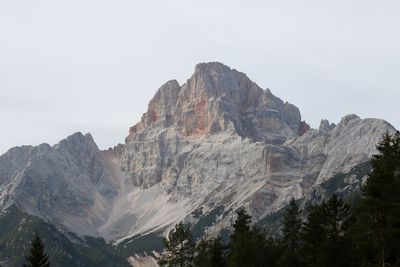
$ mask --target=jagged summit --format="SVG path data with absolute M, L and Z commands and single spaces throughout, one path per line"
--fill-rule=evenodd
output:
M 113 199 L 118 193 L 118 186 L 113 170 L 95 143 L 91 135 L 78 132 L 67 137 L 52 147 L 46 143 L 36 146 L 28 146 L 13 148 L 0 157 L 0 204 L 1 208 L 8 207 L 14 204 L 22 210 L 30 214 L 38 216 L 70 231 L 81 234 L 97 235 L 96 228 L 106 220 Z
M 323 130 L 328 131 L 332 129 L 336 126 L 334 123 L 330 123 L 327 119 L 322 119 L 320 123 L 319 129 L 320 131 Z
M 73 134 L 60 141 L 58 144 L 54 145 L 54 149 L 59 150 L 63 150 L 72 153 L 80 151 L 88 150 L 92 149 L 94 150 L 98 150 L 97 144 L 95 142 L 91 134 L 87 132 L 84 136 L 81 132 L 77 132 Z
M 169 81 L 160 88 L 150 102 L 147 111 L 143 116 L 140 122 L 131 128 L 129 139 L 135 138 L 134 136 L 144 131 L 150 131 L 156 128 L 165 128 L 174 127 L 182 136 L 196 137 L 223 132 L 234 132 L 243 137 L 247 137 L 255 141 L 261 141 L 271 143 L 283 143 L 286 139 L 301 135 L 309 129 L 308 125 L 301 121 L 300 111 L 297 107 L 274 96 L 269 89 L 264 90 L 251 80 L 244 74 L 217 62 L 196 64 L 194 75 L 181 87 L 176 80 Z
M 214 61 L 216 62 L 207 62 L 199 63 L 195 65 L 195 73 L 204 72 L 212 73 L 213 72 L 225 72 L 233 70 L 228 66 L 222 63 L 218 62 Z

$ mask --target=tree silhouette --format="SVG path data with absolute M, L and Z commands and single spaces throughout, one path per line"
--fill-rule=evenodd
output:
M 282 240 L 284 249 L 283 255 L 281 257 L 279 261 L 279 266 L 291 266 L 295 267 L 299 266 L 299 255 L 300 233 L 302 225 L 301 215 L 301 211 L 299 206 L 292 197 L 288 208 L 285 212 L 283 216 L 282 227 L 282 232 L 283 236 Z
M 326 202 L 321 205 L 324 214 L 323 217 L 324 221 L 323 223 L 325 230 L 325 241 L 323 244 L 323 249 L 319 266 L 334 267 L 338 266 L 342 267 L 349 266 L 355 266 L 353 258 L 354 258 L 353 248 L 351 240 L 348 238 L 346 228 L 346 223 L 350 216 L 350 206 L 344 203 L 345 202 L 334 193 Z
M 400 262 L 400 192 L 400 133 L 391 134 L 387 131 L 377 146 L 378 154 L 374 155 L 371 160 L 372 170 L 365 185 L 362 189 L 362 198 L 356 215 L 358 223 L 355 228 L 363 229 L 358 238 L 359 247 L 363 247 L 364 253 L 364 258 L 370 258 L 372 252 L 373 256 L 372 263 L 381 266 L 399 266 Z M 369 241 L 367 245 L 364 241 L 368 237 Z
M 194 261 L 194 266 L 199 267 L 221 267 L 225 266 L 224 251 L 224 245 L 221 238 L 220 237 L 208 240 L 202 240 L 197 244 L 196 249 L 196 255 Z
M 270 264 L 274 259 L 275 250 L 271 245 L 271 240 L 266 240 L 266 233 L 260 228 L 255 226 L 251 226 L 251 217 L 244 208 L 239 208 L 236 213 L 237 217 L 233 225 L 233 232 L 230 236 L 230 241 L 228 245 L 227 264 L 228 267 L 247 267 L 270 266 L 274 266 Z
M 162 266 L 180 266 L 178 267 L 192 266 L 195 250 L 195 243 L 189 229 L 181 222 L 175 226 L 175 228 L 171 232 L 168 238 L 164 238 L 164 244 L 165 248 L 161 255 L 160 259 L 158 260 L 158 264 Z
M 307 266 L 314 267 L 318 267 L 319 265 L 320 257 L 323 250 L 323 245 L 326 240 L 326 230 L 325 223 L 326 219 L 324 218 L 325 214 L 323 210 L 323 205 L 316 205 L 308 207 L 308 213 L 306 221 L 303 224 L 301 232 L 301 239 L 302 241 L 301 252 L 304 257 L 303 258 Z
M 35 236 L 31 244 L 30 254 L 26 257 L 26 259 L 28 263 L 23 265 L 23 267 L 49 267 L 50 263 L 47 255 L 46 255 L 44 246 L 39 236 L 35 235 Z

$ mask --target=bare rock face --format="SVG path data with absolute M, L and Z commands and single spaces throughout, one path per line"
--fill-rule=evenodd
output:
M 145 187 L 152 186 L 161 181 L 164 174 L 173 172 L 169 169 L 175 159 L 173 155 L 187 142 L 221 133 L 237 135 L 255 142 L 262 142 L 276 144 L 281 144 L 289 138 L 293 138 L 303 134 L 309 130 L 309 126 L 301 120 L 301 116 L 297 107 L 281 100 L 273 95 L 268 89 L 264 90 L 251 81 L 247 76 L 220 63 L 197 64 L 194 73 L 187 83 L 181 86 L 174 80 L 168 82 L 159 89 L 149 104 L 147 113 L 143 115 L 141 121 L 130 129 L 130 133 L 126 140 L 126 149 L 122 159 L 122 169 L 130 174 L 135 185 Z
M 57 225 L 80 234 L 87 234 L 96 235 L 96 229 L 106 221 L 114 199 L 118 193 L 119 186 L 114 179 L 114 174 L 110 165 L 98 149 L 92 138 L 89 134 L 84 136 L 79 132 L 63 140 L 53 147 L 45 144 L 35 147 L 29 147 L 13 148 L 0 157 L 0 179 L 1 183 L 0 202 L 3 209 L 14 204 L 21 209 L 29 213 L 40 217 Z
M 232 131 L 243 137 L 247 137 L 255 141 L 261 141 L 277 143 L 283 143 L 286 139 L 305 132 L 307 128 L 301 118 L 298 108 L 275 97 L 268 89 L 264 90 L 251 81 L 247 76 L 220 63 L 205 63 L 196 65 L 195 72 L 185 85 L 179 86 L 178 82 L 174 80 L 168 82 L 159 89 L 149 104 L 148 111 L 143 116 L 140 122 L 131 128 L 127 140 L 135 140 L 143 131 L 148 132 L 157 128 L 176 128 L 182 136 L 191 137 L 197 137 L 227 131 Z
M 144 234 L 166 232 L 182 219 L 194 226 L 202 225 L 201 232 L 212 236 L 230 225 L 236 209 L 243 206 L 248 208 L 256 222 L 285 206 L 292 199 L 309 198 L 316 195 L 323 196 L 320 186 L 329 182 L 340 173 L 351 173 L 355 167 L 367 161 L 375 151 L 375 146 L 385 131 L 396 131 L 393 127 L 385 121 L 376 119 L 362 119 L 354 115 L 345 116 L 336 126 L 323 119 L 319 129 L 311 129 L 307 123 L 302 121 L 299 109 L 273 95 L 269 89 L 262 89 L 244 74 L 219 63 L 203 63 L 197 65 L 191 78 L 183 86 L 172 80 L 161 86 L 149 104 L 148 109 L 139 122 L 131 128 L 125 142 L 108 151 L 99 151 L 90 135 L 74 134 L 53 147 L 44 144 L 37 147 L 26 146 L 12 149 L 0 157 L 0 204 L 2 208 L 15 204 L 23 210 L 77 233 L 91 235 L 99 235 L 109 240 L 119 241 Z M 346 180 L 347 190 L 357 190 L 350 175 Z M 212 222 L 204 227 L 204 221 Z
M 166 229 L 182 219 L 195 224 L 197 220 L 190 215 L 200 209 L 205 215 L 222 208 L 225 212 L 208 231 L 212 233 L 229 226 L 236 207 L 247 206 L 255 220 L 260 220 L 286 205 L 291 197 L 300 198 L 305 196 L 320 184 L 328 180 L 339 172 L 345 172 L 368 159 L 375 151 L 375 145 L 386 130 L 395 130 L 389 124 L 381 120 L 369 119 L 363 120 L 354 115 L 345 116 L 337 126 L 324 120 L 318 130 L 311 130 L 308 124 L 302 120 L 298 108 L 274 96 L 269 89 L 263 90 L 244 74 L 219 63 L 198 64 L 191 78 L 182 87 L 175 81 L 171 81 L 162 86 L 151 101 L 148 110 L 137 125 L 132 127 L 120 159 L 120 166 L 137 191 L 117 200 L 117 207 L 125 207 L 124 212 L 117 208 L 112 215 L 113 221 L 105 224 L 101 229 L 103 235 L 110 239 L 120 238 L 117 232 L 122 231 L 132 236 Z M 128 213 L 132 219 L 129 225 L 123 223 Z M 151 201 L 144 209 L 144 199 Z
M 356 115 L 352 114 L 342 118 L 338 125 L 331 124 L 327 121 L 322 121 L 319 130 L 312 130 L 300 137 L 284 144 L 299 151 L 302 158 L 309 160 L 317 158 L 324 158 L 322 167 L 317 179 L 316 183 L 319 184 L 325 181 L 338 172 L 344 172 L 348 171 L 358 163 L 368 161 L 371 156 L 376 152 L 376 146 L 386 130 L 393 132 L 396 130 L 390 124 L 383 120 L 375 119 L 362 119 Z

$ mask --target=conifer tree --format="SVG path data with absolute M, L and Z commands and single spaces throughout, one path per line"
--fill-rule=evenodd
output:
M 350 207 L 340 198 L 335 193 L 327 200 L 318 205 L 309 207 L 307 218 L 303 225 L 301 233 L 301 249 L 305 266 L 322 267 L 334 267 L 355 266 L 354 247 L 352 242 L 347 233 L 346 228 L 347 222 L 350 216 Z
M 371 258 L 370 264 L 376 264 L 381 267 L 388 266 L 400 266 L 400 164 L 400 133 L 398 132 L 393 135 L 387 131 L 377 146 L 378 154 L 373 156 L 371 160 L 372 170 L 362 190 L 362 198 L 356 214 L 356 222 L 355 229 L 363 229 L 362 233 L 358 232 L 357 241 L 359 250 L 361 250 L 362 257 L 366 259 Z M 368 238 L 368 244 L 364 241 Z
M 221 267 L 225 266 L 224 251 L 224 246 L 220 237 L 214 239 L 206 240 L 202 240 L 197 244 L 196 249 L 196 255 L 194 259 L 194 266 L 199 267 Z
M 158 260 L 158 264 L 162 266 L 174 267 L 177 266 L 182 267 L 193 266 L 193 261 L 195 249 L 195 244 L 192 236 L 189 229 L 181 222 L 175 226 L 174 230 L 170 233 L 169 238 L 164 238 L 164 244 L 165 248 L 161 255 L 160 259 Z
M 222 240 L 219 236 L 217 239 L 215 239 L 211 242 L 209 251 L 210 255 L 210 262 L 209 266 L 212 267 L 221 267 L 225 266 L 224 249 L 224 243 L 223 245 Z
M 23 265 L 23 267 L 49 267 L 50 265 L 49 259 L 45 252 L 45 249 L 41 239 L 36 235 L 35 236 L 31 244 L 30 254 L 26 257 L 26 259 L 28 263 Z
M 227 266 L 232 267 L 250 267 L 267 266 L 268 257 L 270 253 L 267 249 L 266 236 L 264 232 L 259 228 L 251 226 L 251 216 L 247 214 L 246 210 L 243 208 L 237 209 L 237 217 L 233 225 L 234 230 L 230 237 L 230 241 L 228 245 L 229 249 L 229 252 L 227 256 Z
M 236 212 L 237 217 L 233 225 L 233 232 L 230 236 L 229 251 L 227 258 L 227 262 L 228 266 L 236 267 L 237 266 L 249 266 L 251 250 L 251 232 L 250 234 L 251 226 L 251 217 L 244 208 L 239 208 Z
M 282 240 L 284 249 L 283 254 L 279 260 L 279 266 L 291 266 L 296 267 L 300 265 L 299 247 L 300 239 L 300 233 L 302 225 L 301 215 L 301 211 L 299 206 L 292 197 L 288 208 L 285 212 L 283 216 L 282 227 L 282 233 L 283 235 Z
M 324 223 L 325 222 L 323 209 L 324 203 L 322 205 L 318 205 L 312 206 L 308 208 L 308 213 L 306 221 L 303 224 L 301 231 L 301 238 L 302 242 L 301 251 L 304 256 L 304 261 L 306 266 L 314 267 L 318 267 L 320 258 L 322 251 L 322 246 L 326 240 L 326 229 Z
M 251 228 L 251 216 L 246 212 L 245 208 L 242 207 L 238 209 L 236 213 L 237 217 L 233 225 L 234 231 L 232 236 L 234 239 L 237 235 L 249 233 Z
M 329 198 L 327 202 L 321 205 L 323 214 L 323 224 L 325 235 L 325 239 L 323 243 L 323 250 L 321 256 L 320 266 L 337 267 L 354 266 L 354 253 L 352 243 L 347 234 L 345 227 L 346 223 L 350 216 L 350 206 L 344 203 L 344 201 L 335 194 Z
M 267 235 L 265 231 L 261 228 L 253 226 L 251 230 L 251 245 L 252 249 L 251 256 L 251 261 L 252 265 L 248 265 L 257 267 L 260 266 L 265 266 L 272 267 L 276 265 L 277 257 L 276 258 L 275 244 L 272 239 L 267 239 Z

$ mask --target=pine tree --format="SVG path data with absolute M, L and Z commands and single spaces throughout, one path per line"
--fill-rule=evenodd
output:
M 213 240 L 211 243 L 209 251 L 210 255 L 210 262 L 209 266 L 212 267 L 221 267 L 225 266 L 224 249 L 224 243 L 223 245 L 222 240 L 219 236 L 218 238 Z
M 239 208 L 236 212 L 237 217 L 233 225 L 233 232 L 230 236 L 229 248 L 229 252 L 227 258 L 227 265 L 231 267 L 242 266 L 249 266 L 251 250 L 252 249 L 251 242 L 251 217 L 244 208 Z
M 196 255 L 194 259 L 194 266 L 199 267 L 221 267 L 225 266 L 224 251 L 224 246 L 220 237 L 214 239 L 206 240 L 202 240 L 197 244 L 196 249 Z
M 319 267 L 319 262 L 322 251 L 322 246 L 326 240 L 326 233 L 324 213 L 323 211 L 325 203 L 324 204 L 312 206 L 308 208 L 308 213 L 306 221 L 303 224 L 301 231 L 301 237 L 302 243 L 301 250 L 306 266 L 315 267 Z
M 251 225 L 251 216 L 247 214 L 246 210 L 243 208 L 237 209 L 237 217 L 233 225 L 234 230 L 230 237 L 230 241 L 228 245 L 229 251 L 227 258 L 227 266 L 232 267 L 248 267 L 269 266 L 267 263 L 271 254 L 268 250 L 265 233 L 259 228 Z
M 350 206 L 344 203 L 344 201 L 335 194 L 327 200 L 318 205 L 309 207 L 307 218 L 303 225 L 301 233 L 301 249 L 304 260 L 305 266 L 320 267 L 333 267 L 356 266 L 354 246 L 347 232 L 347 222 L 350 216 Z
M 354 252 L 352 243 L 347 234 L 345 227 L 350 215 L 350 206 L 344 203 L 344 201 L 335 194 L 329 198 L 327 202 L 321 205 L 323 214 L 322 218 L 324 219 L 323 224 L 325 235 L 325 239 L 323 245 L 323 250 L 321 254 L 321 261 L 319 266 L 336 267 L 355 266 L 354 257 Z
M 376 264 L 381 267 L 388 266 L 400 266 L 400 164 L 400 132 L 393 135 L 387 131 L 377 146 L 378 154 L 373 156 L 371 160 L 372 170 L 362 190 L 362 198 L 356 214 L 356 222 L 355 229 L 363 229 L 363 234 L 359 231 L 355 231 L 359 250 L 363 258 L 367 259 L 371 258 L 370 264 Z M 369 245 L 365 243 L 367 237 L 369 241 Z
M 245 208 L 242 207 L 238 209 L 236 213 L 237 215 L 237 217 L 233 225 L 234 231 L 232 236 L 234 239 L 236 235 L 245 234 L 250 232 L 251 226 L 251 216 L 246 212 Z
M 272 267 L 276 265 L 277 259 L 276 254 L 276 250 L 274 240 L 271 239 L 267 239 L 267 235 L 265 231 L 259 227 L 253 226 L 251 230 L 251 245 L 252 249 L 251 254 L 251 260 L 252 266 L 258 267 L 259 266 L 265 266 Z
M 50 265 L 48 257 L 45 252 L 45 249 L 41 239 L 36 235 L 35 236 L 31 244 L 30 254 L 26 257 L 26 259 L 28 263 L 23 265 L 23 267 L 49 267 Z
M 195 244 L 192 236 L 189 229 L 181 222 L 175 226 L 174 230 L 170 233 L 169 238 L 164 238 L 164 245 L 165 247 L 158 262 L 159 265 L 173 267 L 178 266 L 180 267 L 193 266 L 193 261 L 195 249 Z
M 300 265 L 299 247 L 300 239 L 300 233 L 302 225 L 301 215 L 301 211 L 299 206 L 292 197 L 288 208 L 285 212 L 283 216 L 282 227 L 282 231 L 283 237 L 282 239 L 284 251 L 282 256 L 279 261 L 279 266 L 291 266 L 295 267 Z

